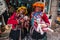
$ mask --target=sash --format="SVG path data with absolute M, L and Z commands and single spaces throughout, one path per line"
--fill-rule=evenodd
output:
M 42 16 L 42 12 L 38 13 L 34 13 L 33 15 L 33 19 L 32 17 L 33 21 L 32 24 L 33 22 L 33 27 L 36 31 L 41 33 L 42 34 L 43 34 L 43 30 L 41 29 L 40 24 L 45 23 L 41 16 Z M 39 32 L 39 30 L 40 30 L 40 31 Z

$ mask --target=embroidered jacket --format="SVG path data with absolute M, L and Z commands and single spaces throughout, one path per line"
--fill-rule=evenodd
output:
M 31 22 L 32 26 L 36 29 L 38 25 L 37 20 L 39 17 L 40 21 L 39 23 L 44 23 L 48 26 L 47 27 L 51 24 L 50 23 L 46 14 L 47 13 L 37 12 L 39 13 L 33 12 L 31 15 Z

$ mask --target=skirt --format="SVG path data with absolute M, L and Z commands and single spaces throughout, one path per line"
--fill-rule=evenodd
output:
M 42 39 L 46 36 L 46 32 L 42 35 L 34 30 L 32 34 L 32 39 Z
M 20 30 L 11 30 L 9 37 L 11 39 L 15 40 L 19 40 L 20 32 Z
M 27 36 L 27 32 L 28 33 L 26 28 L 23 28 L 21 31 L 21 39 L 22 39 L 26 38 L 24 37 Z

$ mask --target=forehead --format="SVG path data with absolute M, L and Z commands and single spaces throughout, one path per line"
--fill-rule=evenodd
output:
M 25 11 L 27 9 L 22 9 L 24 8 L 20 9 Z
M 37 6 L 36 8 L 42 8 L 38 6 Z

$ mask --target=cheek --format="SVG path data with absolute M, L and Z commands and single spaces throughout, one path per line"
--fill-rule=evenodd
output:
M 25 11 L 25 10 L 21 10 L 23 14 Z
M 39 8 L 35 8 L 35 10 L 39 10 Z
M 35 11 L 40 11 L 42 9 L 38 8 L 35 8 Z
M 24 13 L 26 11 L 21 11 Z
M 35 11 L 39 11 L 39 9 L 35 9 Z
M 19 13 L 23 13 L 22 9 Z

